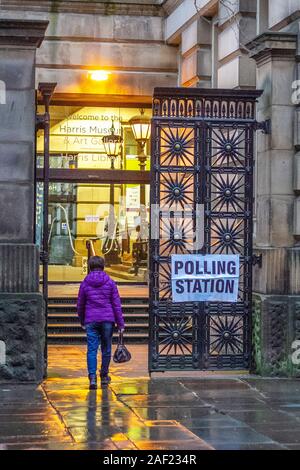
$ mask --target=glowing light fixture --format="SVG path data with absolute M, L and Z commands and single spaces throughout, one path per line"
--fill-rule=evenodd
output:
M 150 133 L 151 123 L 150 119 L 146 116 L 144 114 L 144 109 L 140 109 L 141 114 L 130 119 L 129 123 L 133 132 L 135 140 L 141 144 L 141 145 L 143 149 L 146 143 L 146 142 L 150 137 Z
M 104 81 L 108 80 L 110 74 L 111 73 L 106 71 L 100 70 L 96 70 L 94 71 L 90 71 L 88 72 L 88 76 L 91 80 L 96 81 Z
M 140 109 L 141 114 L 130 119 L 129 122 L 135 139 L 138 143 L 140 147 L 140 151 L 137 157 L 139 162 L 139 166 L 141 171 L 146 171 L 147 156 L 145 152 L 145 148 L 147 140 L 149 140 L 150 136 L 151 126 L 151 121 L 148 117 L 144 115 L 144 109 Z M 140 188 L 140 202 L 141 232 L 145 234 L 148 232 L 148 225 L 146 217 L 146 198 L 145 185 L 141 183 Z M 145 237 L 141 236 L 141 241 L 143 241 Z
M 139 161 L 140 169 L 145 171 L 146 167 L 147 156 L 145 153 L 145 146 L 148 139 L 149 141 L 150 135 L 151 125 L 151 121 L 148 117 L 144 115 L 144 109 L 140 109 L 141 114 L 137 116 L 132 117 L 129 121 L 135 139 L 140 145 L 140 152 L 137 157 Z
M 120 135 L 116 135 L 115 132 L 114 123 L 112 120 L 111 134 L 107 135 L 102 138 L 102 140 L 107 156 L 110 158 L 111 162 L 111 168 L 114 169 L 114 162 L 115 158 L 117 158 L 120 153 L 123 140 L 123 139 Z

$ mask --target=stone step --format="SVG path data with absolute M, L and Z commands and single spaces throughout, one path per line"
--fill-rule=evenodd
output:
M 86 344 L 86 335 L 82 330 L 82 332 L 67 334 L 69 333 L 54 333 L 56 334 L 50 333 L 48 335 L 48 344 Z M 124 340 L 126 344 L 147 344 L 149 338 L 147 333 L 140 334 L 125 332 L 124 335 Z M 118 334 L 116 332 L 113 336 L 113 343 L 116 344 L 118 338 Z
M 75 324 L 61 323 L 54 323 L 50 322 L 49 324 L 48 322 L 48 332 L 50 333 L 54 333 L 57 331 L 70 331 L 81 332 L 82 329 L 79 323 Z M 148 329 L 148 324 L 142 323 L 137 323 L 133 324 L 126 324 L 126 328 L 127 332 L 137 330 L 136 333 L 139 333 L 140 330 L 147 331 Z
M 78 317 L 76 313 L 49 313 L 48 316 L 48 322 L 51 323 L 61 323 L 61 322 L 70 324 L 74 323 L 78 323 Z M 134 315 L 125 313 L 123 314 L 125 321 L 126 324 L 141 322 L 143 324 L 148 324 L 149 317 L 148 314 L 139 313 Z
M 77 301 L 77 297 L 56 297 L 58 298 L 50 297 L 48 303 L 48 309 L 49 307 L 60 306 L 72 306 L 76 308 Z M 145 297 L 137 297 L 135 298 L 129 297 L 125 298 L 121 298 L 121 302 L 123 307 L 130 306 L 148 306 L 149 304 L 149 299 Z
M 136 275 L 134 273 L 130 273 L 128 272 L 130 268 L 126 267 L 124 267 L 126 268 L 121 270 L 114 267 L 107 267 L 106 270 L 107 274 L 116 279 L 117 281 L 121 280 L 130 281 L 128 282 L 133 281 L 136 279 Z
M 106 267 L 106 271 L 113 271 L 114 273 L 123 272 L 128 273 L 129 270 L 132 269 L 132 263 L 123 263 L 121 264 L 113 265 Z
M 77 308 L 76 304 L 68 304 L 63 303 L 59 304 L 48 304 L 48 312 L 55 310 L 56 311 L 62 310 L 67 311 L 75 311 L 76 313 Z M 131 309 L 133 313 L 140 309 L 144 310 L 148 310 L 148 305 L 146 304 L 122 304 L 122 308 L 123 310 L 129 312 Z
M 48 340 L 49 344 L 67 344 L 82 343 L 86 341 L 86 335 L 79 325 L 76 306 L 77 297 L 58 297 L 49 299 L 48 310 Z M 141 297 L 136 298 L 132 297 L 122 299 L 122 306 L 126 327 L 125 334 L 125 338 L 129 338 L 130 343 L 148 343 L 148 325 L 149 317 L 148 313 L 149 307 L 149 298 Z

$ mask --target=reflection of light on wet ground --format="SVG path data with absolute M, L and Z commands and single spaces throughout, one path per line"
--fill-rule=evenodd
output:
M 143 397 L 143 407 L 147 401 L 150 380 L 147 374 L 147 352 L 145 346 L 130 346 L 133 360 L 125 364 L 111 364 L 111 373 L 112 381 L 109 387 L 103 389 L 99 388 L 95 391 L 89 391 L 86 369 L 86 351 L 84 346 L 69 346 L 63 347 L 49 346 L 49 377 L 44 386 L 48 398 L 58 412 L 65 426 L 74 440 L 79 445 L 84 444 L 90 448 L 98 443 L 98 448 L 112 445 L 120 449 L 138 449 L 141 444 L 136 443 L 147 443 L 154 438 L 158 442 L 161 438 L 165 441 L 171 439 L 175 428 L 181 441 L 186 441 L 185 434 L 196 445 L 207 447 L 201 439 L 191 433 L 175 421 L 156 422 L 151 413 L 144 419 L 135 408 L 134 404 L 140 405 L 138 397 Z M 126 399 L 132 397 L 135 403 L 126 403 Z M 165 388 L 167 392 L 175 391 L 167 385 Z
M 60 445 L 65 445 L 72 443 L 72 439 L 60 419 L 58 414 L 49 403 L 45 396 L 42 387 L 38 387 L 24 384 L 25 385 L 12 385 L 9 390 L 0 388 L 0 420 L 1 424 L 0 431 L 0 443 L 2 449 L 11 449 L 29 446 L 36 449 L 56 442 Z
M 142 449 L 185 450 L 214 448 L 219 449 L 300 449 L 299 409 L 300 405 L 300 382 L 296 380 L 262 379 L 245 375 L 241 378 L 230 375 L 209 377 L 163 377 L 150 379 L 147 375 L 147 357 L 144 345 L 130 347 L 134 360 L 124 366 L 112 364 L 112 382 L 108 388 L 89 391 L 85 360 L 85 348 L 74 346 L 61 347 L 49 346 L 49 378 L 39 387 L 32 385 L 0 385 L 0 449 L 80 449 L 133 450 Z

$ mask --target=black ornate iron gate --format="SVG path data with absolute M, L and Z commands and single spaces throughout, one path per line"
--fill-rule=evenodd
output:
M 251 307 L 252 285 L 252 233 L 253 173 L 254 163 L 253 159 L 254 133 L 259 128 L 266 131 L 265 124 L 257 124 L 255 104 L 262 92 L 253 90 L 213 90 L 178 88 L 159 88 L 154 91 L 152 130 L 150 277 L 150 316 L 149 371 L 189 369 L 208 370 L 221 369 L 249 369 L 251 356 Z M 172 303 L 170 273 L 172 253 L 235 254 L 240 254 L 240 283 L 237 303 Z

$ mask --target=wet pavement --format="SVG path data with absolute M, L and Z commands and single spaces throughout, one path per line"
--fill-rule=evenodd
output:
M 112 366 L 112 382 L 108 388 L 89 392 L 85 368 L 85 348 L 81 346 L 50 346 L 49 351 L 49 377 L 41 386 L 0 384 L 0 449 L 100 449 L 107 450 L 126 449 L 207 450 L 240 449 L 244 450 L 273 449 L 300 449 L 300 380 L 276 379 L 265 379 L 247 375 L 215 375 L 191 377 L 186 376 L 168 377 L 162 376 L 149 379 L 147 372 L 147 356 L 145 346 L 131 346 L 133 359 L 129 364 Z

